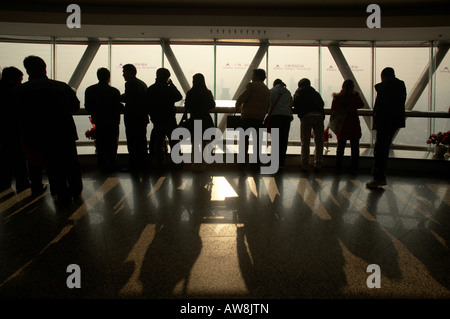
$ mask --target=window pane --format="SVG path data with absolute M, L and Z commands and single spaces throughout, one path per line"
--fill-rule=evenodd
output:
M 217 105 L 230 106 L 235 106 L 234 99 L 240 92 L 236 92 L 242 80 L 258 50 L 259 46 L 250 46 L 218 45 L 216 49 L 216 101 Z M 266 56 L 265 56 L 258 67 L 266 70 Z M 224 115 L 218 114 L 218 123 L 220 123 Z
M 238 94 L 241 92 L 236 92 L 258 49 L 258 46 L 217 46 L 217 84 L 216 92 L 218 100 L 232 100 L 236 93 Z M 258 67 L 266 69 L 266 57 L 264 57 Z
M 204 75 L 207 87 L 214 93 L 214 46 L 210 45 L 171 45 L 172 50 L 183 72 L 190 87 L 192 87 L 192 78 L 196 73 L 200 73 Z M 171 73 L 171 77 L 174 83 L 183 95 L 183 101 L 176 104 L 182 106 L 186 94 L 183 90 L 166 56 L 164 58 L 164 64 L 165 68 L 169 69 Z
M 62 44 L 57 44 L 55 50 L 55 79 L 63 82 L 68 83 L 87 47 L 87 45 L 83 44 L 76 45 Z M 84 104 L 81 105 L 84 107 Z
M 46 62 L 47 66 L 47 73 L 50 78 L 51 76 L 51 45 L 49 44 L 12 43 L 6 42 L 0 42 L 0 59 L 1 63 L 0 68 L 2 69 L 6 67 L 14 66 L 22 71 L 24 75 L 24 82 L 28 80 L 28 76 L 24 67 L 23 66 L 23 61 L 27 56 L 32 55 L 39 56 Z

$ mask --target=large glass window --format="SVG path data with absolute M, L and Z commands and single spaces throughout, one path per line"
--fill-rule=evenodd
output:
M 450 56 L 448 52 L 447 54 L 437 68 L 434 76 L 435 84 L 435 111 L 444 112 L 449 112 L 450 110 Z M 445 132 L 450 130 L 450 119 L 436 119 L 434 125 L 434 132 L 431 133 L 442 131 Z
M 170 44 L 171 48 L 189 85 L 192 86 L 192 78 L 195 73 L 203 73 L 209 89 L 215 94 L 217 106 L 234 106 L 234 101 L 240 92 L 237 91 L 259 48 L 258 42 L 233 42 L 225 43 L 218 41 L 216 45 L 211 42 L 202 44 L 186 41 L 186 43 Z M 381 81 L 380 74 L 383 68 L 389 66 L 394 67 L 397 77 L 405 82 L 409 99 L 421 76 L 429 70 L 430 57 L 438 48 L 421 44 L 405 46 L 393 46 L 390 42 L 379 43 L 375 42 L 374 61 L 372 61 L 372 47 L 367 43 L 345 43 L 340 48 L 358 83 L 369 106 L 373 108 L 373 99 L 376 95 L 372 86 Z M 296 91 L 298 81 L 302 78 L 309 78 L 314 88 L 320 92 L 325 102 L 325 108 L 331 108 L 332 94 L 339 91 L 344 80 L 329 50 L 326 46 L 308 44 L 288 45 L 278 42 L 269 46 L 267 54 L 262 59 L 258 67 L 265 69 L 267 73 L 266 83 L 270 89 L 274 80 L 278 78 L 283 80 L 293 95 Z M 185 97 L 185 93 L 167 57 L 163 55 L 161 43 L 150 42 L 128 43 L 114 40 L 111 44 L 102 44 L 97 52 L 77 90 L 77 95 L 84 109 L 84 94 L 87 87 L 98 82 L 96 74 L 99 67 L 111 67 L 111 85 L 124 92 L 125 82 L 122 75 L 122 65 L 129 63 L 135 65 L 138 71 L 137 76 L 149 86 L 154 83 L 157 69 L 164 66 L 172 72 L 172 78 Z M 17 41 L 9 39 L 0 41 L 0 68 L 15 66 L 22 70 L 26 82 L 28 77 L 23 66 L 23 59 L 30 54 L 42 57 L 47 64 L 47 76 L 68 83 L 88 45 L 86 42 L 56 40 L 54 55 L 52 53 L 52 40 L 41 38 L 33 42 Z M 407 102 L 414 110 L 448 112 L 450 96 L 448 88 L 450 84 L 450 58 L 447 54 L 432 76 L 433 83 L 421 88 L 421 93 L 416 103 Z M 399 132 L 393 144 L 425 147 L 429 133 L 449 130 L 450 119 L 437 119 L 407 118 L 407 126 Z M 75 116 L 80 140 L 86 140 L 84 132 L 92 126 L 86 116 Z M 299 121 L 296 116 L 291 126 L 290 141 L 299 142 Z M 361 116 L 361 126 L 363 131 L 362 142 L 367 143 L 371 141 L 371 129 Z M 119 139 L 125 140 L 123 120 Z M 221 123 L 223 116 L 219 114 L 217 124 Z M 177 104 L 183 105 L 183 101 Z

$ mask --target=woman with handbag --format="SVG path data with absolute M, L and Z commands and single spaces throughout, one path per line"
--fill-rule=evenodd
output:
M 291 121 L 293 120 L 292 109 L 293 102 L 292 101 L 292 96 L 290 92 L 286 87 L 286 84 L 280 79 L 276 79 L 273 84 L 273 86 L 270 90 L 270 97 L 271 105 L 268 111 L 268 114 L 264 123 L 268 125 L 268 129 L 277 128 L 279 129 L 279 167 L 282 168 L 285 164 Z
M 358 171 L 359 165 L 359 142 L 362 135 L 359 117 L 357 113 L 357 109 L 363 108 L 364 104 L 358 92 L 354 90 L 354 82 L 351 80 L 344 80 L 341 91 L 333 94 L 333 99 L 331 109 L 331 115 L 332 113 L 345 111 L 345 116 L 342 121 L 341 129 L 336 133 L 338 144 L 336 158 L 336 171 L 340 172 L 343 165 L 343 158 L 347 140 L 350 140 L 351 152 L 351 165 L 354 172 Z
M 185 105 L 186 113 L 191 114 L 186 125 L 191 132 L 192 154 L 192 160 L 194 155 L 194 149 L 201 147 L 202 157 L 203 160 L 203 151 L 208 141 L 204 141 L 202 137 L 202 145 L 195 145 L 193 136 L 194 120 L 201 120 L 202 128 L 202 136 L 206 129 L 214 127 L 214 123 L 210 113 L 211 110 L 215 108 L 215 101 L 212 92 L 207 88 L 203 74 L 198 73 L 193 76 L 193 87 L 186 93 Z

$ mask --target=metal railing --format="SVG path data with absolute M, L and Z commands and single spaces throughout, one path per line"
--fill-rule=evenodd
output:
M 441 118 L 441 119 L 450 118 L 450 112 L 418 111 L 410 111 L 406 110 L 405 114 L 407 118 L 432 118 L 436 119 Z M 211 112 L 214 122 L 217 126 L 219 122 L 219 114 L 225 114 L 227 115 L 236 113 L 234 107 L 216 106 Z M 425 144 L 424 146 L 406 145 L 397 144 L 393 143 L 392 149 L 426 151 L 430 148 Z M 357 114 L 362 117 L 373 117 L 373 110 L 365 109 L 357 110 Z M 94 145 L 94 141 L 78 141 L 77 145 L 81 146 Z M 289 140 L 288 146 L 300 146 L 302 143 L 298 140 Z M 90 114 L 84 109 L 80 109 L 80 111 L 73 115 L 77 116 L 87 116 Z M 373 147 L 373 143 L 360 143 L 360 147 L 365 148 L 369 148 Z M 183 114 L 185 109 L 181 106 L 177 106 L 176 109 L 177 114 Z M 326 148 L 334 147 L 338 144 L 335 142 L 326 142 Z M 325 115 L 331 115 L 331 109 L 325 109 Z M 118 144 L 124 145 L 127 141 L 121 140 Z M 313 140 L 311 145 L 314 145 Z

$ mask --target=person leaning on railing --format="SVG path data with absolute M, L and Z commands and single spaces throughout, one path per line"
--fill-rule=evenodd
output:
M 373 179 L 365 184 L 370 188 L 378 188 L 387 184 L 385 173 L 389 156 L 389 151 L 393 138 L 399 129 L 406 126 L 405 110 L 406 92 L 406 87 L 404 81 L 397 79 L 393 68 L 387 67 L 381 71 L 381 82 L 375 85 L 377 94 L 374 106 L 373 121 L 373 129 L 376 130 L 376 140 L 374 150 Z
M 244 131 L 250 128 L 256 129 L 256 138 L 252 139 L 254 144 L 255 142 L 257 151 L 256 154 L 259 154 L 259 129 L 262 125 L 266 114 L 270 106 L 270 93 L 268 87 L 263 83 L 266 78 L 266 72 L 262 69 L 254 69 L 252 75 L 251 82 L 247 85 L 245 90 L 241 93 L 236 101 L 235 108 L 236 106 L 236 112 L 241 112 L 240 124 Z M 248 154 L 249 138 L 247 134 L 245 137 L 245 149 L 246 163 L 248 163 Z

